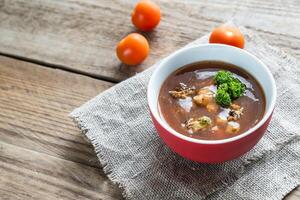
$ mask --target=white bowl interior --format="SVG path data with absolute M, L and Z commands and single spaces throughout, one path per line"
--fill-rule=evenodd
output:
M 163 127 L 175 135 L 186 140 L 199 143 L 223 143 L 232 141 L 251 133 L 263 124 L 271 114 L 274 108 L 276 99 L 276 87 L 274 79 L 270 71 L 261 61 L 251 54 L 244 50 L 226 45 L 216 44 L 208 44 L 191 47 L 189 47 L 179 50 L 163 60 L 157 67 L 153 73 L 149 82 L 147 95 L 148 97 L 148 102 L 151 112 Z M 266 98 L 266 107 L 264 116 L 260 122 L 246 132 L 231 138 L 220 140 L 201 140 L 188 137 L 174 131 L 160 116 L 158 106 L 158 97 L 160 89 L 164 81 L 172 72 L 185 65 L 206 60 L 211 60 L 227 62 L 238 66 L 253 76 L 261 85 Z

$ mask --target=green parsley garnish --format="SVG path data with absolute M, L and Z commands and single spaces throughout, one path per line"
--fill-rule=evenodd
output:
M 219 72 L 215 75 L 214 80 L 216 85 L 218 86 L 224 83 L 228 83 L 231 82 L 231 81 L 233 77 L 231 73 L 232 72 L 227 71 L 223 71 L 224 70 L 220 71 L 217 71 Z
M 230 106 L 231 102 L 244 94 L 246 88 L 244 84 L 238 79 L 234 77 L 233 76 L 231 72 L 227 71 L 220 71 L 215 75 L 214 80 L 216 86 L 217 84 L 216 102 L 220 105 L 226 107 Z
M 228 92 L 222 89 L 218 89 L 217 92 L 215 100 L 216 100 L 216 103 L 222 106 L 226 107 L 230 106 L 231 102 L 231 98 Z

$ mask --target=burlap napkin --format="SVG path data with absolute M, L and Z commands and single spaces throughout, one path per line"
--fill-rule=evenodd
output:
M 146 86 L 155 66 L 107 90 L 75 110 L 70 114 L 93 145 L 108 177 L 114 182 L 118 183 L 124 190 L 124 196 L 130 199 L 202 199 L 206 198 L 215 199 L 280 199 L 300 183 L 300 122 L 300 66 L 297 60 L 283 52 L 269 45 L 256 35 L 241 26 L 247 42 L 246 50 L 260 58 L 271 70 L 276 80 L 278 92 L 277 105 L 270 125 L 266 134 L 255 148 L 239 159 L 216 165 L 202 164 L 186 160 L 171 151 L 162 141 L 157 134 L 151 121 L 146 100 Z M 202 43 L 207 43 L 207 35 L 188 45 L 196 45 Z

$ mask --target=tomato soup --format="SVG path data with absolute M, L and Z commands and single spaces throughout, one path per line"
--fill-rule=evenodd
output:
M 265 110 L 265 98 L 264 93 L 259 83 L 249 74 L 237 66 L 227 63 L 216 61 L 204 61 L 184 66 L 171 74 L 164 82 L 160 90 L 158 104 L 161 116 L 169 125 L 172 128 L 179 133 L 193 138 L 209 140 L 218 140 L 233 137 L 246 131 L 257 124 L 263 117 Z

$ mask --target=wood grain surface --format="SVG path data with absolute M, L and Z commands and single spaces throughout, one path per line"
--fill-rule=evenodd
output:
M 277 0 L 250 0 L 246 1 L 234 0 L 207 0 L 203 1 L 193 0 L 186 1 L 180 0 L 165 0 L 157 1 L 161 7 L 163 15 L 161 24 L 156 30 L 145 35 L 150 40 L 151 54 L 144 64 L 132 69 L 120 64 L 115 55 L 115 47 L 118 41 L 128 33 L 135 31 L 130 22 L 130 13 L 136 1 L 130 0 L 88 0 L 84 1 L 78 0 L 42 0 L 0 0 L 0 53 L 7 55 L 13 55 L 26 58 L 55 66 L 60 68 L 69 69 L 109 80 L 118 81 L 122 80 L 133 74 L 150 66 L 158 60 L 176 49 L 207 33 L 214 27 L 230 19 L 234 18 L 241 24 L 255 30 L 272 44 L 280 47 L 300 59 L 300 42 L 299 38 L 300 16 L 300 1 L 290 0 L 285 1 Z
M 214 27 L 234 18 L 237 22 L 255 31 L 271 44 L 280 47 L 300 60 L 300 0 L 249 0 L 245 1 L 235 0 L 155 0 L 162 9 L 162 21 L 157 29 L 150 33 L 143 33 L 150 42 L 151 52 L 147 60 L 141 65 L 133 68 L 120 64 L 115 55 L 115 46 L 120 39 L 129 33 L 136 31 L 130 22 L 130 13 L 137 0 L 0 0 L 0 102 L 0 199 L 122 199 L 121 190 L 106 178 L 90 145 L 67 116 L 69 112 L 102 91 L 138 72 L 142 71 L 173 51 L 211 31 Z M 288 195 L 285 199 L 290 200 L 300 199 L 300 186 Z
M 83 137 L 68 116 L 69 112 L 105 89 L 109 88 L 113 84 L 58 70 L 50 69 L 0 56 L 0 172 L 0 199 L 84 199 L 121 199 L 120 190 L 107 179 L 104 175 L 91 146 Z

